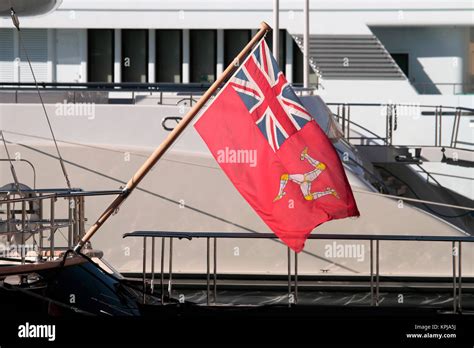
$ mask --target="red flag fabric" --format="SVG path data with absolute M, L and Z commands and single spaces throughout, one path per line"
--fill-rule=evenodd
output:
M 301 251 L 308 236 L 315 227 L 329 220 L 360 215 L 341 162 L 332 144 L 302 103 L 284 77 L 264 40 L 262 40 L 221 90 L 195 124 L 196 129 L 223 170 L 240 193 L 275 234 L 295 252 Z

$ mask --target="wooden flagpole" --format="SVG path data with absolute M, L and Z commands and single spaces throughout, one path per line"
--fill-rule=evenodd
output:
M 267 23 L 262 22 L 259 31 L 237 56 L 234 60 L 225 70 L 177 125 L 169 134 L 168 136 L 154 151 L 128 182 L 122 193 L 118 196 L 114 200 L 101 215 L 77 244 L 74 248 L 75 253 L 79 252 L 86 242 L 88 242 L 92 237 L 108 219 L 113 213 L 127 198 L 136 187 L 179 136 L 198 113 L 205 104 L 217 90 L 230 76 L 253 48 L 264 36 L 271 28 Z

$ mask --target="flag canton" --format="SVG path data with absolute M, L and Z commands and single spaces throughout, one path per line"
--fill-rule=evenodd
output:
M 312 118 L 290 85 L 286 80 L 265 41 L 263 39 L 230 80 L 230 84 L 237 93 L 254 120 L 258 128 L 266 139 L 273 150 L 277 151 L 288 138 L 306 125 Z

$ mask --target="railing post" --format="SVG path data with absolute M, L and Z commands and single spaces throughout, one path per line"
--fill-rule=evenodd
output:
M 376 306 L 379 306 L 379 241 L 377 238 L 376 243 Z
M 7 219 L 6 217 L 7 231 L 10 233 L 14 232 L 13 231 L 11 221 L 11 206 L 9 202 L 7 204 L 6 202 Z M 7 195 L 7 199 L 10 199 L 10 195 Z
M 78 234 L 76 244 L 85 233 L 85 197 L 80 197 L 79 201 L 80 205 L 79 216 L 79 221 L 80 221 Z
M 294 274 L 295 272 L 294 279 L 294 284 L 295 288 L 294 295 L 295 305 L 298 301 L 298 253 L 295 252 L 294 255 L 295 259 Z
M 173 252 L 173 237 L 170 237 L 169 254 L 169 274 L 168 289 L 168 293 L 170 300 L 172 296 L 172 270 Z
M 340 124 L 342 122 L 341 117 L 341 115 L 340 104 L 337 105 L 337 109 L 336 113 L 338 117 L 337 116 L 337 120 Z
M 346 115 L 345 117 L 346 111 L 346 104 L 342 104 L 342 128 L 343 134 L 346 134 Z
M 462 243 L 460 240 L 458 243 L 458 309 L 461 314 L 462 312 Z
M 81 203 L 80 198 L 74 197 L 73 202 L 74 202 L 73 217 L 73 224 L 72 239 L 72 243 L 71 247 L 80 239 L 81 221 Z
M 22 201 L 21 208 L 22 206 L 22 213 L 21 224 L 22 228 L 21 235 L 21 263 L 24 264 L 25 262 L 26 257 L 25 252 L 25 243 L 26 223 L 26 201 Z
M 456 295 L 456 256 L 457 252 L 455 247 L 455 243 L 453 240 L 452 245 L 452 261 L 453 281 L 453 313 L 456 313 L 457 306 Z
M 161 267 L 160 276 L 161 296 L 161 303 L 163 306 L 164 302 L 164 260 L 165 240 L 165 239 L 163 236 L 161 239 Z
M 55 235 L 55 199 L 54 197 L 50 199 L 50 205 L 51 203 L 50 210 L 50 257 L 52 261 L 54 258 L 54 251 L 55 245 L 54 241 Z
M 395 131 L 398 129 L 398 104 L 394 104 L 393 107 L 393 131 Z M 393 137 L 393 132 L 392 133 L 392 139 Z
M 206 258 L 206 267 L 207 265 L 206 272 L 206 302 L 208 307 L 210 303 L 210 239 L 208 236 L 206 242 L 206 253 L 207 251 Z
M 388 103 L 386 106 L 386 141 L 387 146 L 388 144 L 389 146 L 391 142 L 390 139 L 390 132 L 389 127 L 390 127 L 389 123 L 390 111 L 390 106 Z
M 213 271 L 214 269 L 213 288 L 213 298 L 215 304 L 217 301 L 217 238 L 214 238 L 214 264 Z
M 439 109 L 439 146 L 442 146 L 442 120 L 443 116 L 442 107 L 440 104 Z
M 350 118 L 350 105 L 347 105 L 346 103 L 347 109 L 347 134 L 346 136 L 347 140 L 350 140 L 350 125 L 351 127 Z
M 155 266 L 155 237 L 151 237 L 152 238 L 152 242 L 151 261 L 151 278 L 150 289 L 152 295 L 154 292 L 154 284 Z
M 288 304 L 290 308 L 291 306 L 291 267 L 291 250 L 288 246 L 287 249 L 287 254 L 288 272 Z
M 145 305 L 146 301 L 146 245 L 147 237 L 143 237 L 143 302 Z
M 44 247 L 44 225 L 43 221 L 44 217 L 43 208 L 43 199 L 41 199 L 42 194 L 39 194 L 40 199 L 39 200 L 39 220 L 41 221 L 39 224 L 40 228 L 39 235 L 39 243 L 38 258 L 41 259 L 41 257 Z
M 371 302 L 371 306 L 373 306 L 375 301 L 374 296 L 374 288 L 373 265 L 373 241 L 371 238 L 370 243 L 370 286 Z
M 67 244 L 68 242 L 68 248 L 72 248 L 73 244 L 74 244 L 73 239 L 73 206 L 72 208 L 73 203 L 73 199 L 69 198 L 68 201 L 68 239 Z
M 393 143 L 393 120 L 394 108 L 393 104 L 390 104 L 389 107 L 390 112 L 389 115 L 389 144 L 392 145 Z
M 461 109 L 457 108 L 456 109 L 453 125 L 452 137 L 451 142 L 451 146 L 456 149 L 460 122 L 462 111 Z
M 459 110 L 458 119 L 456 127 L 455 143 L 455 147 L 457 147 L 458 138 L 460 123 L 462 114 L 462 110 L 460 108 Z
M 454 114 L 452 130 L 451 136 L 450 147 L 455 147 L 454 144 L 454 138 L 456 125 L 458 112 L 459 109 L 457 107 L 455 110 L 455 114 Z

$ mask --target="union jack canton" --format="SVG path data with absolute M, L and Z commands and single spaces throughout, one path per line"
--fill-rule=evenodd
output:
M 283 75 L 265 41 L 263 40 L 261 45 L 258 45 L 230 80 L 229 84 L 233 87 L 245 105 L 259 129 L 268 142 L 271 148 L 276 152 L 289 137 L 300 130 L 309 121 L 313 120 L 292 88 Z

